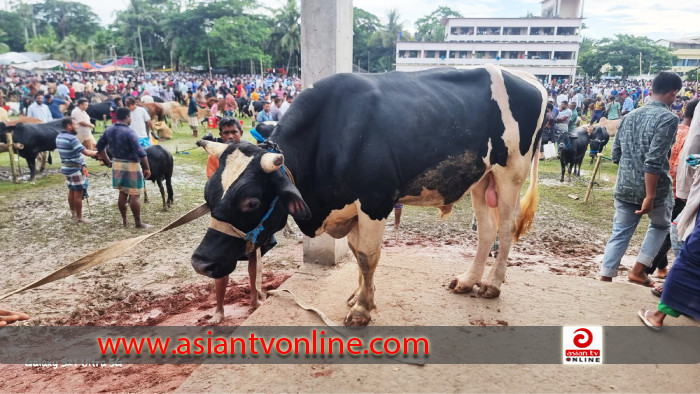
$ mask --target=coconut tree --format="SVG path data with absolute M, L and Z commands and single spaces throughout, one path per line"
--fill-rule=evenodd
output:
M 300 52 L 301 42 L 300 10 L 296 0 L 287 0 L 287 2 L 282 8 L 275 10 L 274 15 L 275 25 L 271 41 L 277 54 L 284 54 L 287 58 L 287 70 L 290 67 L 292 58 L 295 53 Z
M 394 68 L 392 59 L 396 51 L 396 42 L 398 39 L 399 35 L 403 30 L 403 23 L 399 21 L 400 15 L 396 9 L 391 9 L 387 15 L 388 23 L 379 30 L 373 33 L 368 40 L 368 46 L 371 47 L 379 48 L 382 58 L 386 57 L 388 59 L 379 62 L 383 71 L 388 71 Z

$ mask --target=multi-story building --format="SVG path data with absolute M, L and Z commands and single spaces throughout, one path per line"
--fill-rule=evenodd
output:
M 690 71 L 700 68 L 700 37 L 691 37 L 687 38 L 674 40 L 658 40 L 657 44 L 670 48 L 672 52 L 678 59 L 670 70 L 682 76 Z
M 446 37 L 444 42 L 397 42 L 396 69 L 400 71 L 415 71 L 438 67 L 450 67 L 463 68 L 491 63 L 532 73 L 542 80 L 548 81 L 554 78 L 566 78 L 573 80 L 576 75 L 576 67 L 581 38 L 583 0 L 544 0 L 542 4 L 542 17 L 508 18 L 448 18 L 444 20 Z

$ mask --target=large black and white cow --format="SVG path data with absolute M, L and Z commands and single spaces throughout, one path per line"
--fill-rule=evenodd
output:
M 13 141 L 16 146 L 23 147 L 17 151 L 20 157 L 25 158 L 30 171 L 30 181 L 33 181 L 36 175 L 36 159 L 40 152 L 50 152 L 56 149 L 56 138 L 62 129 L 61 120 L 45 123 L 34 124 L 24 123 L 19 123 L 10 126 L 0 122 L 0 142 L 6 143 L 5 132 L 11 132 Z
M 300 94 L 266 142 L 258 146 L 246 142 L 227 144 L 205 141 L 200 142 L 208 152 L 220 158 L 220 166 L 206 184 L 205 198 L 211 209 L 211 223 L 202 242 L 192 255 L 192 264 L 197 272 L 215 278 L 229 274 L 235 267 L 235 256 L 242 256 L 251 243 L 245 239 L 259 231 L 258 243 L 283 228 L 288 214 L 292 215 L 303 233 L 311 237 L 326 233 L 337 238 L 346 237 L 360 267 L 360 285 L 347 301 L 351 308 L 345 321 L 346 325 L 365 325 L 371 320 L 370 311 L 375 307 L 373 277 L 379 258 L 386 219 L 397 202 L 412 205 L 438 207 L 444 216 L 450 213 L 452 206 L 470 191 L 478 224 L 478 249 L 471 267 L 449 285 L 457 293 L 470 292 L 476 284 L 482 297 L 498 297 L 504 277 L 510 245 L 531 226 L 537 202 L 537 150 L 546 102 L 546 91 L 533 76 L 488 65 L 482 68 L 459 70 L 444 68 L 411 73 L 361 74 L 339 74 L 320 81 Z M 482 280 L 486 259 L 498 232 L 501 240 L 497 261 L 486 280 Z M 519 204 L 519 194 L 532 166 L 530 188 Z

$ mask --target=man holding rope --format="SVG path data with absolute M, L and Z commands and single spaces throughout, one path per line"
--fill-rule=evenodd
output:
M 66 176 L 66 184 L 69 190 L 68 199 L 72 219 L 79 223 L 86 223 L 82 216 L 82 200 L 88 197 L 87 191 L 88 185 L 88 170 L 83 155 L 93 157 L 97 156 L 97 151 L 89 150 L 83 146 L 76 136 L 77 132 L 77 123 L 75 119 L 71 117 L 67 117 L 62 120 L 63 131 L 56 138 L 56 147 L 59 153 L 62 165 L 60 172 Z
M 140 196 L 145 186 L 145 179 L 150 178 L 150 170 L 146 152 L 139 143 L 139 139 L 135 132 L 129 127 L 131 121 L 129 108 L 120 107 L 116 112 L 118 123 L 107 129 L 98 142 L 97 147 L 98 151 L 103 157 L 107 166 L 112 166 L 110 160 L 104 152 L 109 145 L 114 161 L 112 182 L 114 188 L 119 190 L 118 206 L 125 228 L 127 225 L 127 198 L 134 218 L 136 228 L 147 228 L 151 226 L 141 221 L 141 211 Z

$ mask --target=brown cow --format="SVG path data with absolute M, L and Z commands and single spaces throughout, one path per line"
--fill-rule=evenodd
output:
M 137 105 L 143 107 L 148 110 L 149 115 L 153 120 L 164 121 L 164 115 L 163 106 L 159 103 L 138 103 Z

